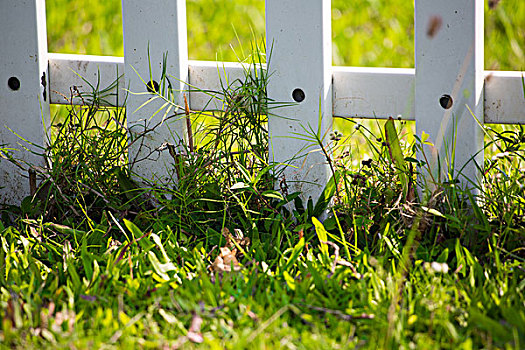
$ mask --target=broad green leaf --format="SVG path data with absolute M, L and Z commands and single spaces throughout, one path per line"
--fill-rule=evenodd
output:
M 510 341 L 512 338 L 512 333 L 508 327 L 501 323 L 484 314 L 476 309 L 472 309 L 470 312 L 470 323 L 477 329 L 482 329 L 488 332 L 493 335 L 497 339 L 501 341 Z
M 67 270 L 69 274 L 70 278 L 71 281 L 76 292 L 80 291 L 81 284 L 81 280 L 78 274 L 74 265 L 74 260 L 72 259 L 67 259 L 66 264 L 68 265 Z
M 442 263 L 446 262 L 448 258 L 449 253 L 449 249 L 447 248 L 445 248 L 441 253 L 437 259 L 436 260 L 437 262 Z
M 88 252 L 87 247 L 87 241 L 85 237 L 82 241 L 81 252 L 81 258 L 83 265 L 84 271 L 88 280 L 91 281 L 93 276 L 92 261 L 94 260 L 91 253 Z
M 157 234 L 153 233 L 150 236 L 153 240 L 160 250 L 163 257 L 166 262 L 170 262 L 171 260 L 168 256 L 162 243 L 160 238 Z
M 169 262 L 164 264 L 159 261 L 155 254 L 151 251 L 149 251 L 148 254 L 148 259 L 152 265 L 154 270 L 160 277 L 166 281 L 170 281 L 171 277 L 166 273 L 170 271 L 175 271 L 178 269 L 177 268 L 173 263 Z
M 124 218 L 123 220 L 125 225 L 132 234 L 133 238 L 135 239 L 139 238 L 143 235 L 140 229 L 132 222 Z
M 393 163 L 397 171 L 396 171 L 402 184 L 403 189 L 405 199 L 408 192 L 409 186 L 409 179 L 407 175 L 408 169 L 400 144 L 396 129 L 395 130 L 394 120 L 391 116 L 385 124 L 385 135 L 387 143 L 389 160 Z
M 287 271 L 283 271 L 283 276 L 288 286 L 291 290 L 295 290 L 295 282 L 293 278 Z
M 158 311 L 165 321 L 172 325 L 174 325 L 178 328 L 184 332 L 186 332 L 185 328 L 183 324 L 176 316 L 169 312 L 161 308 Z
M 297 260 L 302 252 L 305 245 L 305 241 L 303 236 L 292 250 L 292 252 L 282 271 L 285 271 L 289 269 Z
M 249 185 L 245 184 L 247 183 L 242 182 L 238 182 L 236 183 L 230 187 L 230 190 L 234 190 L 241 189 L 249 188 Z
M 435 146 L 431 142 L 427 141 L 429 139 L 430 135 L 424 131 L 422 131 L 421 141 L 423 145 L 424 144 L 431 146 Z
M 322 223 L 316 218 L 312 216 L 312 221 L 315 227 L 316 233 L 320 242 L 320 246 L 322 254 L 328 259 L 329 255 L 328 249 L 328 245 L 322 242 L 327 242 L 328 238 L 328 234 Z
M 445 217 L 442 213 L 437 210 L 433 208 L 429 208 L 425 206 L 421 206 L 421 209 L 424 211 L 429 213 L 430 214 L 441 217 Z
M 318 216 L 316 217 L 322 216 L 323 213 L 327 208 L 331 200 L 337 189 L 337 185 L 338 185 L 341 178 L 342 172 L 337 170 L 330 178 L 328 182 L 322 192 L 315 206 L 313 211 L 312 216 Z
M 262 195 L 269 198 L 272 198 L 280 200 L 284 200 L 284 198 L 281 193 L 277 192 L 279 191 L 272 190 L 269 190 L 262 192 Z
M 50 222 L 44 224 L 45 227 L 49 227 L 63 234 L 70 235 L 76 237 L 80 237 L 84 236 L 86 232 L 81 230 L 74 229 L 68 226 L 60 224 Z

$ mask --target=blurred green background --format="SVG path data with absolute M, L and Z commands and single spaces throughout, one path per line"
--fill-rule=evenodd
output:
M 332 10 L 333 64 L 339 65 L 390 67 L 414 67 L 414 27 L 413 20 L 414 6 L 413 1 L 401 0 L 332 0 Z M 187 0 L 189 59 L 237 61 L 231 46 L 237 50 L 239 43 L 248 48 L 254 34 L 259 38 L 263 38 L 265 23 L 264 0 Z M 123 56 L 121 5 L 121 0 L 46 0 L 49 52 Z M 485 0 L 485 69 L 508 70 L 525 70 L 525 0 L 503 0 L 491 10 Z

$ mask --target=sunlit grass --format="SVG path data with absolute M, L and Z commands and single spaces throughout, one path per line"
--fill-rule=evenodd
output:
M 519 127 L 486 129 L 487 155 L 479 199 L 450 181 L 440 183 L 431 200 L 418 203 L 412 183 L 424 166 L 414 159 L 414 122 L 392 121 L 385 129 L 385 121 L 353 119 L 344 123 L 336 119 L 336 128 L 328 143 L 311 145 L 325 150 L 334 175 L 324 191 L 325 201 L 301 201 L 298 193 L 288 193 L 286 183 L 268 159 L 267 108 L 275 107 L 264 98 L 269 76 L 250 69 L 244 72 L 251 77 L 238 85 L 226 86 L 214 94 L 225 107 L 223 112 L 183 111 L 174 117 L 188 118 L 191 123 L 195 145 L 166 145 L 177 177 L 170 185 L 138 184 L 127 166 L 128 137 L 124 127 L 124 108 L 102 108 L 96 103 L 64 108 L 69 114 L 54 122 L 47 166 L 33 169 L 39 176 L 38 188 L 19 205 L 0 208 L 0 348 L 97 348 L 322 349 L 521 349 L 525 343 L 524 265 L 525 259 L 525 130 Z M 241 42 L 251 42 L 251 30 L 237 24 L 240 41 L 210 27 L 250 17 L 256 32 L 260 30 L 263 1 L 188 1 L 192 50 L 208 60 L 211 52 L 219 52 L 219 59 L 237 60 Z M 410 66 L 410 55 L 387 59 L 388 52 L 403 40 L 411 41 L 399 10 L 412 7 L 410 2 L 356 1 L 335 15 L 356 24 L 350 36 L 388 34 L 393 46 L 363 48 L 376 53 L 354 56 L 355 47 L 338 51 L 339 59 L 354 59 L 360 64 Z M 103 3 L 95 0 L 76 17 L 85 2 L 71 3 L 48 0 L 48 6 L 67 7 L 69 16 L 47 24 L 65 32 L 67 22 L 82 22 L 104 11 Z M 117 40 L 95 45 L 74 36 L 76 32 L 49 46 L 75 52 L 82 44 L 87 53 L 115 54 L 112 48 L 122 46 Z M 104 13 L 90 30 L 100 30 L 120 15 Z M 205 19 L 211 25 L 191 29 L 196 18 Z M 173 92 L 152 96 L 174 103 Z M 146 132 L 134 138 L 135 143 L 150 135 Z M 512 18 L 525 6 L 517 3 Z M 120 1 L 107 3 L 117 9 Z M 263 58 L 256 47 L 255 58 Z M 199 49 L 205 40 L 208 49 Z M 227 47 L 233 41 L 235 52 Z

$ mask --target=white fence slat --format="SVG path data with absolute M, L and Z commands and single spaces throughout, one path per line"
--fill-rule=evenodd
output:
M 425 147 L 425 153 L 429 161 L 434 179 L 438 174 L 437 162 L 438 154 L 441 161 L 442 175 L 447 166 L 447 157 L 453 154 L 453 136 L 455 131 L 455 176 L 464 165 L 460 180 L 464 187 L 472 187 L 467 179 L 475 181 L 480 175 L 473 161 L 468 161 L 477 153 L 474 159 L 479 166 L 483 166 L 483 134 L 481 128 L 468 109 L 469 108 L 479 120 L 483 123 L 483 84 L 484 80 L 483 61 L 483 0 L 417 0 L 415 6 L 415 45 L 416 53 L 415 110 L 417 135 L 421 137 L 423 131 L 430 135 L 429 140 L 434 143 L 434 147 Z M 447 95 L 452 98 L 450 105 Z M 424 159 L 420 153 L 420 160 Z
M 123 0 L 124 52 L 126 85 L 131 93 L 143 93 L 148 91 L 144 82 L 155 81 L 160 84 L 163 61 L 163 56 L 167 53 L 167 72 L 174 89 L 179 91 L 184 90 L 188 77 L 186 14 L 186 0 Z M 166 149 L 159 151 L 159 147 L 165 142 L 176 144 L 183 139 L 186 133 L 183 120 L 176 118 L 163 120 L 164 112 L 159 112 L 152 118 L 156 111 L 163 105 L 164 101 L 158 99 L 138 110 L 141 105 L 153 96 L 153 94 L 137 95 L 129 94 L 126 111 L 128 126 L 132 135 L 143 133 L 145 127 L 150 128 L 162 122 L 161 126 L 144 138 L 144 142 L 137 142 L 132 145 L 130 152 L 130 159 L 141 159 L 149 155 L 148 160 L 140 162 L 134 166 L 133 170 L 139 175 L 161 183 L 170 183 L 173 179 L 173 160 Z M 183 104 L 180 94 L 178 102 L 179 105 Z M 175 109 L 169 115 L 182 111 Z M 143 81 L 139 77 L 136 72 L 142 77 Z
M 19 0 L 17 1 L 0 1 L 0 48 L 0 147 L 17 148 L 11 153 L 15 158 L 20 159 L 21 168 L 14 166 L 0 156 L 0 188 L 0 203 L 18 204 L 22 198 L 29 195 L 28 164 L 40 166 L 44 159 L 24 150 L 24 147 L 43 154 L 43 150 L 24 141 L 21 138 L 40 146 L 45 145 L 46 129 L 49 125 L 49 93 L 45 4 L 44 0 Z
M 266 0 L 266 38 L 268 67 L 269 71 L 268 97 L 277 102 L 298 102 L 294 106 L 275 109 L 269 117 L 270 149 L 270 160 L 291 164 L 284 170 L 289 193 L 300 191 L 304 194 L 303 200 L 311 196 L 315 202 L 331 175 L 325 158 L 319 150 L 319 146 L 310 142 L 306 142 L 293 138 L 311 128 L 316 131 L 320 126 L 321 136 L 326 135 L 326 142 L 332 124 L 331 21 L 331 0 Z M 299 155 L 304 155 L 308 151 L 315 151 L 308 154 L 307 158 L 293 159 Z M 321 113 L 322 115 L 321 125 L 317 124 Z

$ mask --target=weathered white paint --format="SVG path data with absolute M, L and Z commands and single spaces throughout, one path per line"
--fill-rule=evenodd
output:
M 93 90 L 91 86 L 95 87 L 96 91 L 108 90 L 101 97 L 101 104 L 106 104 L 114 106 L 123 106 L 127 95 L 125 90 L 124 77 L 124 58 L 122 57 L 63 54 L 55 54 L 49 53 L 49 75 L 51 87 L 50 92 L 50 101 L 54 104 L 82 104 L 82 99 L 78 98 L 74 98 L 75 94 L 74 89 L 89 95 Z
M 190 94 L 191 106 L 191 110 L 220 110 L 224 108 L 223 97 L 220 93 L 224 87 L 235 87 L 240 85 L 244 80 L 246 74 L 246 70 L 250 69 L 259 68 L 236 62 L 193 61 L 189 61 L 189 80 L 192 91 Z M 201 92 L 197 92 L 197 90 L 205 90 Z
M 469 160 L 474 156 L 475 163 L 483 167 L 483 134 L 480 126 L 469 110 L 483 123 L 483 84 L 484 80 L 483 61 L 483 0 L 417 0 L 415 4 L 415 45 L 416 53 L 415 108 L 416 128 L 418 137 L 424 132 L 430 135 L 429 139 L 435 147 L 425 147 L 425 153 L 430 165 L 432 176 L 438 181 L 439 176 L 446 181 L 445 173 L 449 162 L 454 162 L 455 177 L 463 167 L 461 179 L 463 187 L 473 187 L 467 179 L 476 180 L 480 175 L 474 162 Z M 453 103 L 450 109 L 445 109 L 440 104 L 440 99 L 444 94 L 451 95 Z M 438 171 L 438 157 L 441 162 L 441 172 Z M 424 177 L 431 183 L 431 175 Z M 420 161 L 425 159 L 419 154 Z
M 414 120 L 414 99 L 415 69 L 355 67 L 347 67 L 333 66 L 333 115 L 346 117 L 386 119 L 391 116 L 395 118 L 400 115 L 405 120 Z M 79 73 L 94 86 L 100 77 L 100 87 L 107 87 L 114 83 L 117 77 L 117 72 L 123 72 L 124 68 L 123 57 L 116 57 L 57 54 L 49 53 L 50 95 L 52 104 L 68 104 L 67 100 L 61 95 L 54 92 L 69 93 L 72 86 L 82 86 L 84 92 L 88 86 L 75 72 Z M 485 71 L 484 112 L 485 123 L 514 124 L 525 124 L 525 101 L 522 83 L 523 73 L 515 71 Z M 223 108 L 219 100 L 213 98 L 221 88 L 221 79 L 231 81 L 244 78 L 244 69 L 241 63 L 233 62 L 196 61 L 189 60 L 189 84 L 193 87 L 208 91 L 208 94 L 194 91 L 190 93 L 190 106 L 192 110 L 211 110 Z M 123 78 L 120 78 L 118 106 L 123 106 L 125 94 Z M 80 99 L 75 99 L 73 103 L 79 103 Z
M 293 106 L 275 109 L 271 111 L 269 118 L 270 148 L 270 160 L 290 165 L 284 171 L 289 192 L 302 191 L 305 200 L 310 195 L 316 201 L 328 180 L 331 174 L 324 155 L 319 151 L 319 146 L 312 142 L 296 139 L 300 135 L 304 135 L 306 130 L 320 131 L 320 135 L 326 144 L 332 123 L 331 22 L 331 0 L 266 0 L 266 38 L 269 79 L 267 90 L 269 99 L 279 102 L 289 103 L 294 102 L 292 94 L 295 89 L 301 89 L 304 93 L 304 100 Z
M 333 67 L 333 90 L 334 116 L 338 116 L 379 119 L 397 118 L 399 116 L 406 120 L 414 120 L 414 80 L 415 74 L 414 69 L 386 68 L 342 67 Z
M 18 0 L 0 2 L 0 59 L 0 144 L 17 150 L 12 152 L 13 157 L 17 158 L 21 167 L 14 166 L 0 156 L 0 188 L 0 203 L 7 203 L 12 204 L 19 203 L 22 198 L 30 194 L 29 189 L 28 171 L 29 165 L 41 166 L 44 159 L 24 150 L 24 147 L 36 152 L 43 153 L 43 149 L 34 145 L 45 146 L 46 129 L 49 125 L 49 91 L 45 5 L 44 0 Z M 18 80 L 20 89 L 14 90 L 7 84 L 11 78 L 11 86 L 16 88 L 14 81 Z M 24 140 L 36 144 L 32 145 Z
M 525 88 L 523 84 L 524 73 L 508 71 L 485 71 L 485 77 L 484 106 L 485 122 L 490 123 L 509 124 L 513 123 L 518 124 L 525 124 Z
M 186 133 L 183 120 L 178 117 L 164 119 L 164 109 L 152 117 L 164 103 L 160 98 L 139 109 L 140 106 L 155 95 L 148 93 L 145 83 L 153 80 L 160 83 L 164 55 L 167 54 L 166 69 L 173 87 L 175 91 L 181 91 L 186 88 L 185 84 L 188 78 L 188 66 L 186 16 L 186 0 L 159 0 L 155 1 L 133 0 L 122 0 L 123 14 L 125 69 L 126 85 L 131 93 L 147 93 L 138 95 L 129 95 L 126 108 L 128 126 L 132 139 L 146 130 L 155 127 L 154 132 L 149 132 L 147 137 L 143 138 L 144 142 L 133 142 L 130 152 L 130 160 L 148 158 L 134 166 L 133 170 L 140 176 L 165 184 L 170 183 L 174 180 L 173 169 L 173 160 L 165 147 L 163 151 L 158 150 L 164 142 L 179 143 Z M 176 108 L 167 115 L 169 116 L 181 111 Z M 182 101 L 179 95 L 175 102 L 180 106 Z

